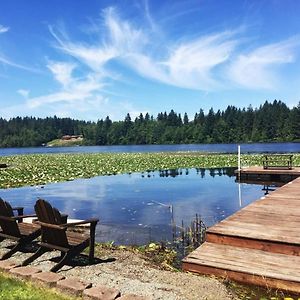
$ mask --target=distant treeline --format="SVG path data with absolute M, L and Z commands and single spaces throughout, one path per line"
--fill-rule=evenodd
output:
M 297 107 L 290 109 L 282 102 L 276 100 L 272 103 L 266 102 L 258 108 L 254 109 L 250 106 L 242 109 L 230 105 L 223 111 L 215 111 L 211 108 L 206 115 L 201 108 L 191 120 L 185 112 L 183 116 L 173 111 L 159 113 L 156 118 L 147 114 L 141 114 L 133 121 L 128 113 L 123 121 L 111 121 L 109 116 L 96 122 L 79 121 L 68 118 L 49 117 L 44 119 L 32 117 L 18 117 L 7 120 L 0 118 L 0 147 L 11 147 L 40 146 L 54 139 L 60 138 L 64 135 L 84 135 L 84 144 L 91 145 L 164 144 L 197 143 L 222 143 L 245 142 L 271 142 L 300 141 L 300 101 Z

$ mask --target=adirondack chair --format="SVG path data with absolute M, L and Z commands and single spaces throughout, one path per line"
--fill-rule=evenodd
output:
M 38 199 L 35 205 L 35 209 L 38 219 L 38 223 L 41 227 L 42 233 L 41 237 L 40 248 L 30 257 L 21 264 L 26 265 L 30 263 L 38 257 L 48 251 L 57 250 L 61 251 L 61 260 L 49 271 L 56 272 L 72 258 L 79 254 L 87 247 L 89 246 L 89 261 L 91 264 L 94 260 L 95 232 L 96 225 L 99 220 L 97 219 L 91 219 L 68 224 L 63 222 L 62 216 L 58 210 L 50 205 L 46 200 Z M 90 223 L 90 236 L 77 232 L 67 231 L 67 228 Z
M 39 225 L 26 223 L 22 222 L 23 218 L 36 216 L 34 215 L 23 215 L 23 207 L 18 207 L 12 208 L 9 203 L 0 198 L 0 224 L 1 228 L 0 235 L 0 242 L 4 240 L 4 239 L 8 239 L 16 241 L 15 246 L 1 257 L 0 260 L 6 259 L 10 257 L 15 253 L 23 248 L 27 244 L 31 242 L 41 234 L 41 230 Z M 18 211 L 18 215 L 14 217 L 13 209 Z

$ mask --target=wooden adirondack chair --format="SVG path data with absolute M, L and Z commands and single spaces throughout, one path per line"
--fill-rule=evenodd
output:
M 35 209 L 38 219 L 38 223 L 41 227 L 42 233 L 40 247 L 31 257 L 24 261 L 22 265 L 26 265 L 30 263 L 38 257 L 48 251 L 55 250 L 61 251 L 61 260 L 49 271 L 56 272 L 72 258 L 79 254 L 87 247 L 89 246 L 89 259 L 90 263 L 94 261 L 95 230 L 98 220 L 99 219 L 92 219 L 68 224 L 63 222 L 62 216 L 58 210 L 50 205 L 47 201 L 40 199 L 35 203 Z M 76 232 L 67 231 L 67 228 L 89 223 L 90 223 L 90 234 L 89 236 Z
M 36 216 L 34 215 L 23 215 L 23 208 L 21 207 L 12 208 L 9 203 L 0 198 L 0 224 L 1 228 L 0 235 L 0 242 L 4 240 L 4 239 L 8 239 L 16 241 L 16 245 L 10 250 L 6 253 L 0 258 L 2 260 L 6 259 L 10 257 L 15 253 L 23 248 L 27 244 L 31 242 L 41 234 L 41 230 L 39 225 L 26 223 L 22 222 L 23 218 Z M 18 215 L 14 217 L 13 209 L 18 211 Z

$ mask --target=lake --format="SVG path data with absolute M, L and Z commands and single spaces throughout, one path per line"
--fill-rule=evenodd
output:
M 111 152 L 117 153 L 124 152 L 165 152 L 188 151 L 214 152 L 219 153 L 237 153 L 237 144 L 181 144 L 179 145 L 141 145 L 107 146 L 97 146 L 63 147 L 43 147 L 21 148 L 0 148 L 0 156 L 7 155 L 25 154 L 42 153 L 88 153 Z M 294 153 L 300 152 L 300 143 L 253 143 L 249 144 L 241 144 L 241 153 L 283 153 L 287 152 Z
M 84 219 L 92 217 L 100 218 L 100 223 L 97 227 L 96 241 L 114 241 L 118 244 L 143 244 L 152 241 L 172 240 L 172 218 L 178 226 L 183 221 L 187 226 L 198 213 L 206 225 L 210 226 L 232 214 L 248 204 L 264 195 L 263 186 L 257 185 L 235 183 L 234 168 L 224 168 L 222 169 L 185 169 L 126 174 L 110 176 L 100 176 L 88 179 L 78 179 L 73 181 L 36 186 L 0 190 L 0 197 L 9 201 L 14 205 L 20 205 L 25 207 L 25 213 L 31 213 L 36 199 L 40 197 L 46 199 L 61 211 L 69 214 L 70 218 Z

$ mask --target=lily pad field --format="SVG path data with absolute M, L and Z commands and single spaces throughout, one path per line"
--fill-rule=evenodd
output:
M 202 152 L 179 152 L 167 153 L 163 152 L 161 153 L 90 153 L 68 154 L 32 154 L 26 155 L 4 156 L 0 157 L 0 162 L 9 166 L 0 170 L 0 188 L 7 188 L 24 186 L 29 185 L 41 185 L 54 182 L 73 180 L 76 178 L 88 178 L 101 175 L 111 175 L 125 173 L 182 168 L 206 168 L 237 167 L 237 155 L 233 154 L 205 154 Z M 262 154 L 245 154 L 241 156 L 241 161 L 243 166 L 262 165 Z M 300 160 L 300 154 L 294 154 L 294 164 L 299 166 Z

